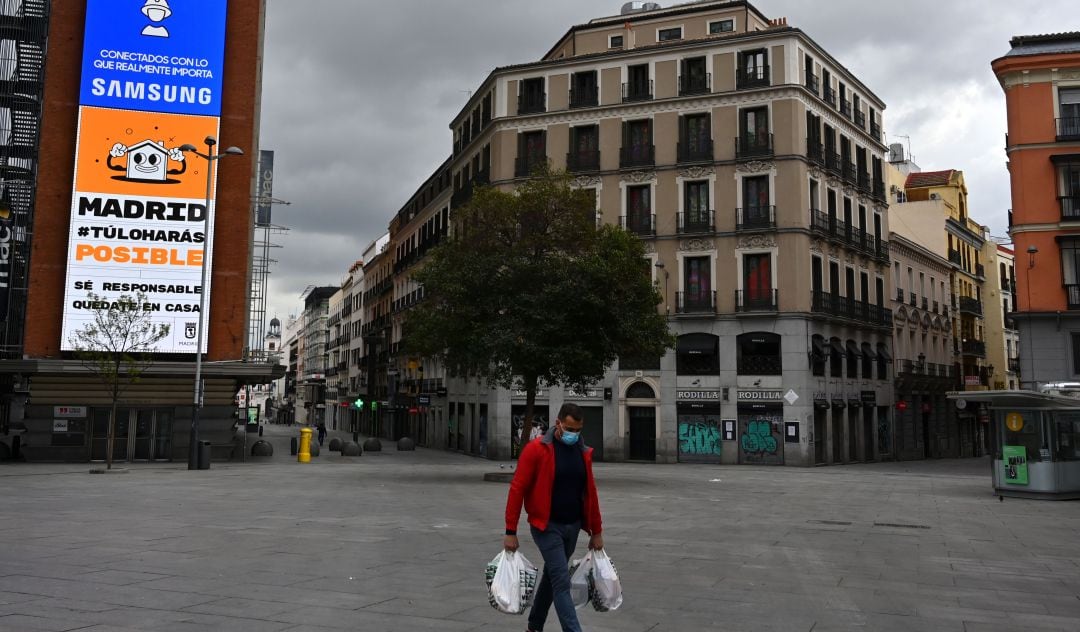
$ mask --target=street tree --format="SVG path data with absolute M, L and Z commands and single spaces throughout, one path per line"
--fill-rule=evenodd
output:
M 169 335 L 170 325 L 153 322 L 152 313 L 144 309 L 148 300 L 142 292 L 132 295 L 123 294 L 113 300 L 89 292 L 87 302 L 94 307 L 90 310 L 91 320 L 72 333 L 69 338 L 76 355 L 87 369 L 99 378 L 112 401 L 108 425 L 106 456 L 107 470 L 112 468 L 118 402 L 125 389 L 138 382 L 153 362 L 152 352 L 158 342 Z
M 407 314 L 402 342 L 408 352 L 440 358 L 448 369 L 458 374 L 473 374 L 503 388 L 522 388 L 526 394 L 525 425 L 513 448 L 517 451 L 528 437 L 539 383 L 560 384 L 583 390 L 600 379 L 618 357 L 658 357 L 675 341 L 657 307 L 662 299 L 651 279 L 651 270 L 641 240 L 615 225 L 597 225 L 596 199 L 593 191 L 574 188 L 567 174 L 541 168 L 527 181 L 510 192 L 488 187 L 478 187 L 470 203 L 454 211 L 452 238 L 435 248 L 413 277 L 423 288 L 424 300 Z

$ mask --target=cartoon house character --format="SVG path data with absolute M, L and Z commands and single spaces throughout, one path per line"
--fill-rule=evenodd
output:
M 166 27 L 159 25 L 172 14 L 172 12 L 167 0 L 146 0 L 140 11 L 153 23 L 146 26 L 141 32 L 142 35 L 147 36 L 169 38 L 169 32 Z
M 185 154 L 178 148 L 166 149 L 163 141 L 144 140 L 132 146 L 128 147 L 120 143 L 114 144 L 109 153 L 107 165 L 110 170 L 119 171 L 125 171 L 128 179 L 163 183 L 167 181 L 167 175 L 182 175 L 186 170 Z M 167 166 L 170 159 L 181 164 L 180 169 L 167 170 Z M 112 163 L 115 158 L 119 158 L 127 155 L 127 166 Z

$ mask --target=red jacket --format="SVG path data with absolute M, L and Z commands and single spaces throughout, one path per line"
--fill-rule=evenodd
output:
M 506 530 L 516 532 L 523 502 L 528 515 L 528 523 L 541 531 L 546 530 L 550 515 L 554 479 L 555 475 L 554 427 L 544 435 L 529 442 L 524 448 L 519 458 L 516 472 L 511 484 L 505 514 Z M 579 443 L 585 461 L 586 483 L 582 512 L 582 529 L 591 535 L 599 534 L 603 530 L 596 486 L 592 468 L 593 449 Z

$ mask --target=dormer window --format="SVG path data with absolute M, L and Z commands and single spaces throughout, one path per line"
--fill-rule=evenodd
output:
M 709 34 L 718 34 L 732 32 L 734 31 L 734 19 L 727 19 L 723 20 L 712 21 L 708 23 L 708 30 Z
M 678 40 L 682 40 L 682 27 L 673 27 L 675 28 L 659 29 L 657 33 L 657 38 L 659 42 Z

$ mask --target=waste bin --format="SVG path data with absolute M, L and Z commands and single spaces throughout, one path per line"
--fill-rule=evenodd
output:
M 206 470 L 210 469 L 211 445 L 210 441 L 201 440 L 198 442 L 197 461 L 197 469 L 202 470 Z

